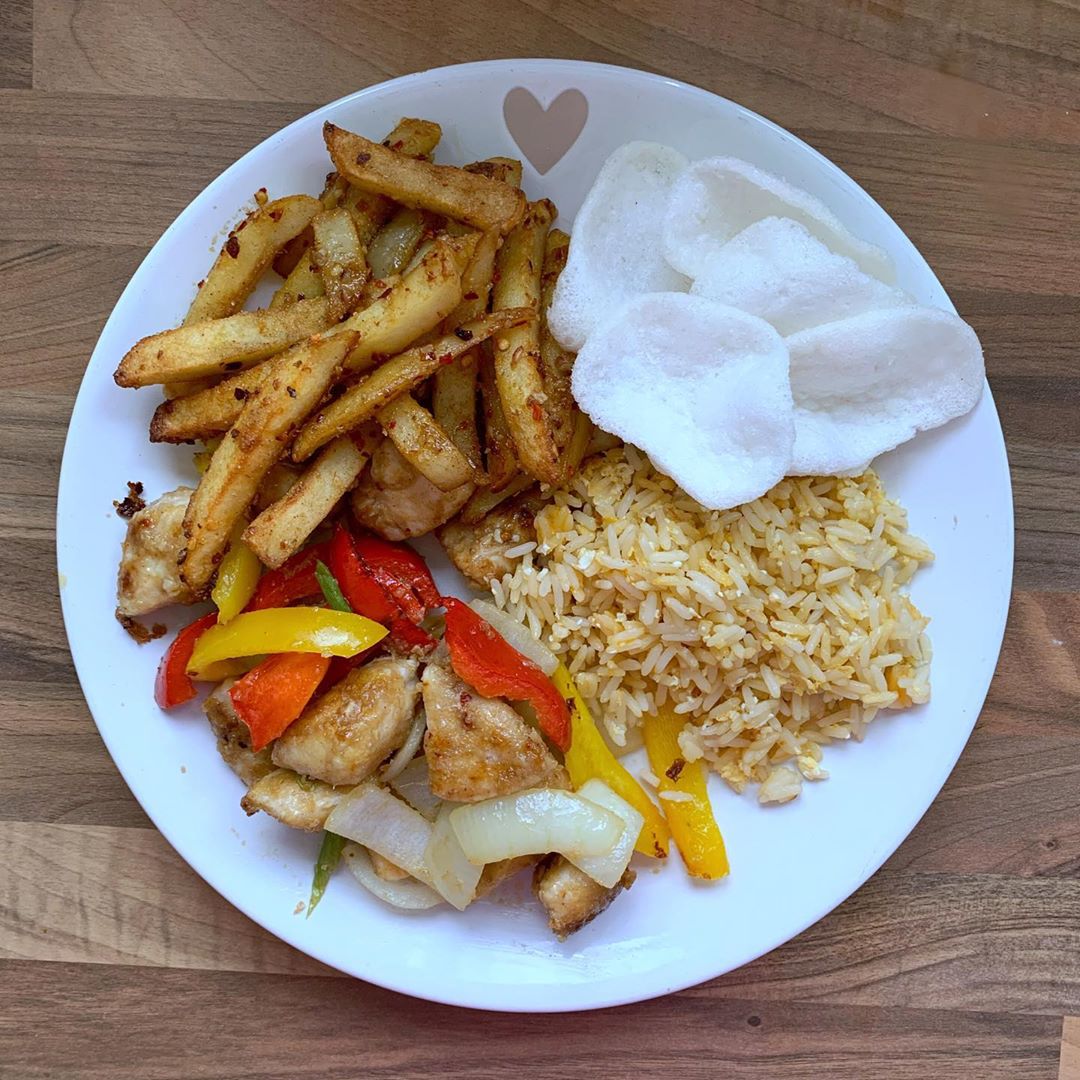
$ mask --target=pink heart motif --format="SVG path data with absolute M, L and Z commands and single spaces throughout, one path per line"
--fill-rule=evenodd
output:
M 588 102 L 584 94 L 576 89 L 563 90 L 545 109 L 529 90 L 519 86 L 510 90 L 504 99 L 503 112 L 507 128 L 520 150 L 539 174 L 545 174 L 558 163 L 573 146 L 584 128 L 588 115 Z

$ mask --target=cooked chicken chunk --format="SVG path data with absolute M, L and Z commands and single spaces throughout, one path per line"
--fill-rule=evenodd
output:
M 257 752 L 252 749 L 248 728 L 236 713 L 228 692 L 235 680 L 229 679 L 219 685 L 204 701 L 203 709 L 217 738 L 217 747 L 223 759 L 245 784 L 250 786 L 274 770 L 269 746 Z
M 449 669 L 434 661 L 426 667 L 422 681 L 427 723 L 424 745 L 432 793 L 440 798 L 455 802 L 476 802 L 538 786 L 567 786 L 566 774 L 538 735 L 508 703 L 478 696 Z
M 605 910 L 620 892 L 632 885 L 636 876 L 629 867 L 617 885 L 610 889 L 603 887 L 560 855 L 552 854 L 539 863 L 534 873 L 533 886 L 534 892 L 548 913 L 550 927 L 560 941 L 582 928 Z
M 538 856 L 532 855 L 525 855 L 499 861 L 485 866 L 477 885 L 476 896 L 480 897 L 490 892 L 511 877 L 527 869 L 535 866 L 538 860 Z
M 370 776 L 383 760 L 401 746 L 410 728 L 419 699 L 418 662 L 409 658 L 381 658 L 354 670 L 340 683 L 310 705 L 274 744 L 272 759 L 275 764 L 336 786 L 356 784 Z
M 506 507 L 498 507 L 477 524 L 469 526 L 456 521 L 442 527 L 437 534 L 451 561 L 464 576 L 481 588 L 489 588 L 492 580 L 512 571 L 513 566 L 504 553 L 515 546 L 536 539 L 534 520 L 536 513 L 545 503 L 535 494 L 525 494 L 507 502 Z
M 301 776 L 291 770 L 277 769 L 255 782 L 241 801 L 241 806 L 249 816 L 261 810 L 287 826 L 311 832 L 322 830 L 329 815 L 350 789 L 333 787 L 320 781 Z
M 164 495 L 132 516 L 123 543 L 118 575 L 118 616 L 132 617 L 146 614 L 167 605 L 194 599 L 178 572 L 178 559 L 186 543 L 182 528 L 183 518 L 193 489 L 182 486 Z
M 370 469 L 361 480 L 352 494 L 351 503 L 355 517 L 359 523 L 389 540 L 397 541 L 426 534 L 447 521 L 458 512 L 473 492 L 475 486 L 469 482 L 446 493 L 433 485 L 404 458 L 389 439 L 384 439 L 373 454 Z

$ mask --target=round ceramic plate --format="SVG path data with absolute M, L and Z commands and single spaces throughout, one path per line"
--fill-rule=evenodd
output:
M 989 388 L 973 413 L 886 456 L 878 464 L 889 491 L 909 509 L 912 530 L 930 542 L 938 560 L 915 579 L 914 600 L 932 618 L 933 698 L 930 706 L 878 718 L 863 743 L 829 748 L 825 763 L 832 777 L 783 807 L 765 808 L 713 781 L 714 807 L 728 842 L 731 878 L 711 886 L 690 882 L 676 857 L 659 870 L 643 866 L 636 886 L 599 919 L 564 943 L 555 942 L 523 881 L 498 901 L 481 900 L 462 914 L 445 908 L 415 915 L 398 913 L 370 897 L 344 872 L 336 876 L 312 919 L 293 912 L 307 897 L 318 838 L 289 830 L 262 814 L 248 819 L 240 808 L 241 784 L 219 758 L 208 726 L 195 705 L 166 715 L 155 707 L 151 691 L 163 642 L 138 647 L 113 619 L 115 566 L 125 526 L 111 508 L 129 480 L 142 480 L 149 499 L 193 478 L 190 449 L 149 445 L 146 432 L 159 392 L 118 390 L 110 377 L 122 354 L 139 338 L 179 322 L 222 237 L 261 185 L 275 196 L 320 190 L 329 165 L 320 130 L 326 119 L 378 139 L 402 116 L 427 117 L 443 125 L 439 159 L 456 164 L 497 154 L 524 157 L 527 194 L 554 199 L 568 228 L 601 163 L 616 147 L 635 138 L 670 143 L 692 158 L 721 153 L 742 157 L 816 194 L 856 234 L 885 248 L 896 262 L 898 284 L 928 305 L 952 306 L 929 266 L 889 216 L 845 174 L 800 140 L 744 108 L 696 88 L 637 71 L 567 61 L 513 60 L 435 70 L 375 86 L 317 110 L 263 142 L 208 186 L 169 228 L 134 275 L 100 337 L 75 404 L 63 462 L 58 507 L 58 559 L 66 630 L 86 699 L 117 766 L 155 824 L 198 874 L 250 917 L 299 949 L 345 972 L 396 990 L 442 1002 L 500 1010 L 565 1010 L 614 1005 L 670 992 L 722 974 L 785 942 L 846 899 L 906 837 L 945 782 L 980 712 L 1000 647 L 1010 589 L 1012 558 L 1012 499 L 1002 435 Z M 462 584 L 428 546 L 444 588 Z

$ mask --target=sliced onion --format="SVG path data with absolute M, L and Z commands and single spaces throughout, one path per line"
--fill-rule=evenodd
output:
M 432 833 L 425 855 L 434 888 L 450 903 L 459 910 L 464 910 L 474 898 L 483 867 L 472 863 L 466 856 L 449 821 L 449 815 L 455 807 L 449 803 L 444 803 L 433 826 Z
M 404 743 L 385 765 L 379 775 L 379 779 L 386 784 L 399 775 L 414 758 L 420 747 L 426 728 L 426 715 L 423 709 L 419 709 Z
M 414 758 L 396 777 L 390 781 L 390 787 L 411 806 L 418 811 L 428 820 L 433 822 L 436 818 L 443 801 L 431 792 L 428 764 L 425 757 Z
M 419 813 L 386 789 L 370 780 L 357 785 L 332 811 L 325 824 L 326 829 L 371 849 L 427 885 L 433 884 L 424 857 L 432 832 L 432 825 Z
M 350 842 L 343 849 L 343 855 L 352 874 L 361 885 L 381 900 L 397 908 L 407 910 L 426 910 L 444 902 L 442 897 L 432 889 L 417 880 L 410 878 L 394 881 L 388 881 L 379 877 L 373 867 L 368 851 L 360 845 Z
M 558 852 L 573 860 L 580 857 L 605 855 L 611 851 L 623 835 L 625 824 L 619 816 L 576 794 L 554 789 L 532 789 L 515 794 L 457 807 L 449 815 L 449 820 L 468 859 L 475 864 L 482 865 L 524 855 Z
M 471 608 L 494 628 L 512 647 L 532 661 L 549 677 L 554 673 L 559 661 L 553 652 L 533 636 L 530 630 L 511 616 L 484 600 L 475 599 L 470 602 Z
M 589 780 L 578 789 L 578 795 L 617 815 L 624 823 L 623 833 L 610 852 L 600 856 L 573 857 L 567 856 L 577 867 L 605 888 L 613 888 L 622 877 L 630 861 L 638 837 L 644 823 L 643 815 L 600 780 L 595 778 Z

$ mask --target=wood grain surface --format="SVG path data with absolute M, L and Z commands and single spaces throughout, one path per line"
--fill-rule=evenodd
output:
M 1080 360 L 1080 10 L 1072 0 L 617 0 L 608 4 L 471 0 L 295 3 L 284 0 L 0 0 L 0 867 L 0 1078 L 317 1077 L 597 1077 L 629 1074 L 787 1078 L 1080 1078 Z M 642 67 L 697 83 L 761 112 L 810 141 L 867 187 L 917 243 L 982 339 L 1016 485 L 1016 592 L 1000 665 L 974 736 L 939 799 L 889 863 L 836 912 L 775 953 L 709 984 L 639 1006 L 555 1018 L 477 1014 L 413 1001 L 339 976 L 269 936 L 202 884 L 153 829 L 112 765 L 80 695 L 60 620 L 53 547 L 56 480 L 72 401 L 99 330 L 135 266 L 179 210 L 238 155 L 312 106 L 394 75 L 447 63 L 507 56 L 564 56 Z

